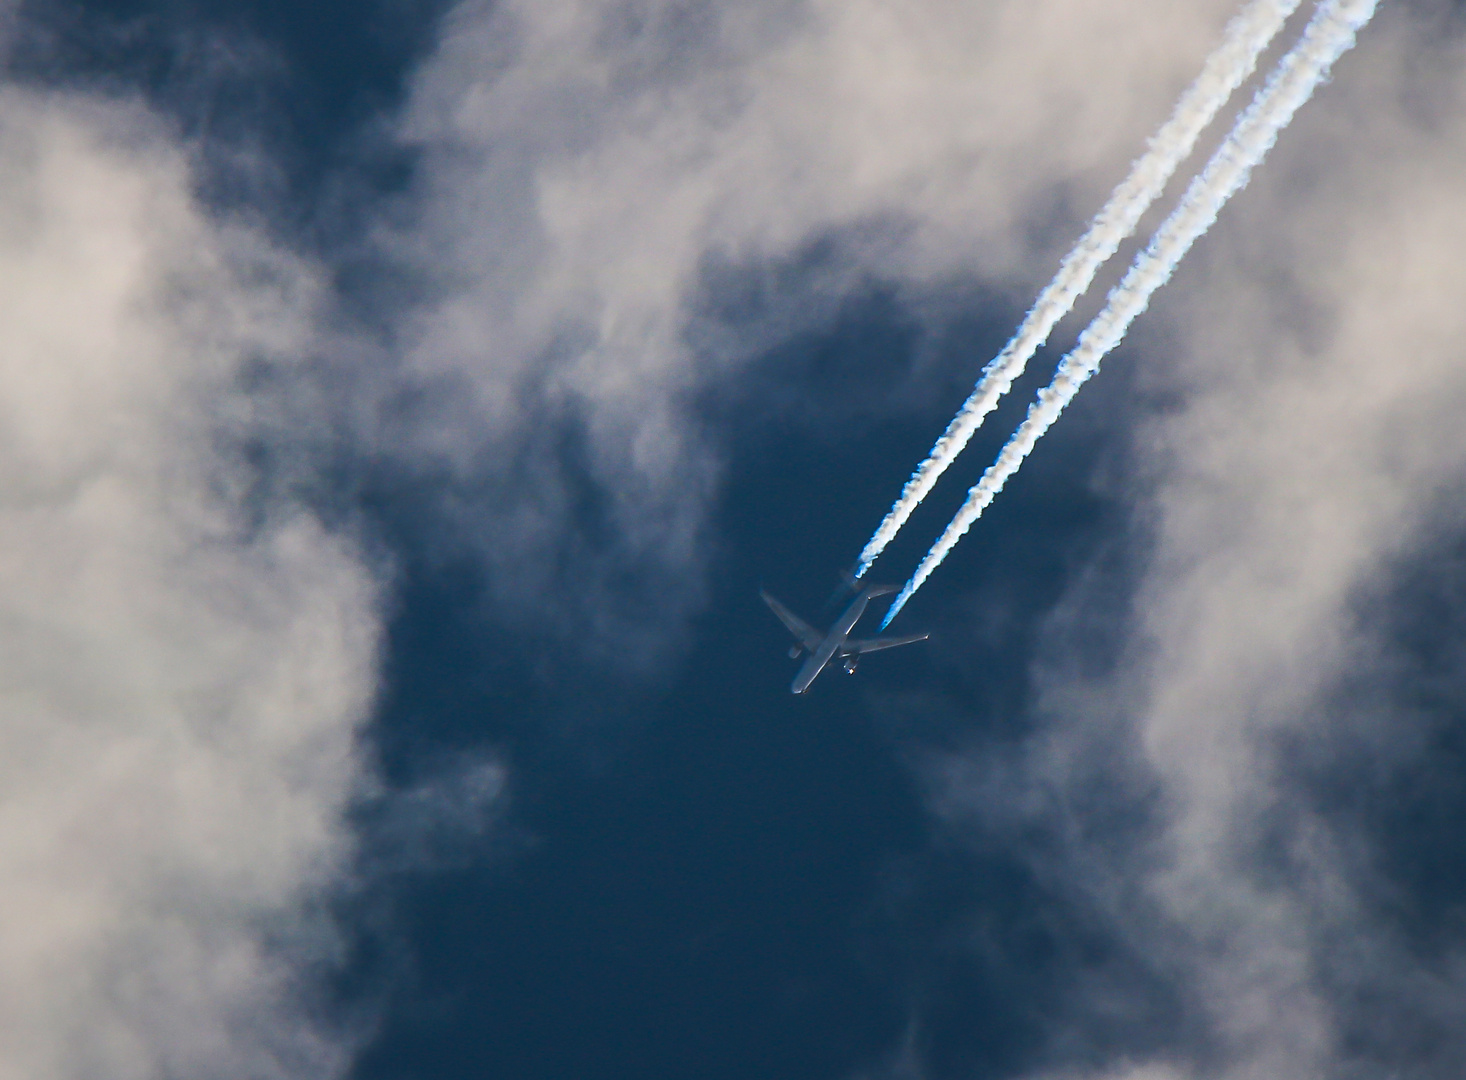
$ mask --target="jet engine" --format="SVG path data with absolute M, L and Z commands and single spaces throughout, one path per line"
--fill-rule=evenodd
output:
M 856 671 L 859 660 L 858 655 L 852 655 L 845 658 L 842 665 L 844 670 L 847 674 L 853 675 Z
M 788 654 L 791 659 L 796 659 L 803 653 L 803 646 L 799 644 L 794 644 L 789 650 Z

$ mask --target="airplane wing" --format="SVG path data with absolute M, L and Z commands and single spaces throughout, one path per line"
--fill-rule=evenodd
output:
M 930 636 L 926 633 L 909 635 L 877 637 L 868 639 L 848 639 L 841 651 L 846 654 L 851 653 L 862 655 L 866 653 L 882 650 L 925 640 Z
M 812 652 L 821 644 L 824 636 L 797 616 L 764 590 L 760 590 L 760 596 L 800 643 Z

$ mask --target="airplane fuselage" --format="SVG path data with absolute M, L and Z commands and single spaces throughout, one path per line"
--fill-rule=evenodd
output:
M 801 694 L 805 692 L 826 666 L 836 655 L 863 614 L 872 594 L 867 590 L 860 593 L 847 608 L 820 644 L 810 655 L 797 674 L 790 687 L 792 693 Z

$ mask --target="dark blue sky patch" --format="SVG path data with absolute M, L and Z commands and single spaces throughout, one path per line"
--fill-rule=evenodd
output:
M 1466 1014 L 1453 991 L 1455 945 L 1466 926 L 1466 842 L 1460 826 L 1466 807 L 1460 781 L 1466 769 L 1466 630 L 1461 613 L 1466 593 L 1466 544 L 1451 506 L 1460 496 L 1453 492 L 1443 503 L 1443 517 L 1421 545 L 1396 557 L 1354 601 L 1357 645 L 1326 699 L 1330 725 L 1289 733 L 1284 761 L 1305 795 L 1300 806 L 1279 808 L 1278 815 L 1316 814 L 1345 848 L 1347 876 L 1360 904 L 1358 918 L 1391 927 L 1383 942 L 1331 926 L 1319 954 L 1328 958 L 1319 977 L 1337 1008 L 1345 1052 L 1363 1075 L 1387 1071 L 1403 1059 L 1413 1064 L 1402 1076 L 1432 1078 L 1452 1076 L 1466 1051 Z M 1297 876 L 1286 850 L 1279 849 L 1268 869 L 1279 877 Z
M 268 0 L 27 0 L 20 7 L 6 68 L 10 77 L 44 85 L 89 88 L 117 94 L 139 94 L 179 125 L 181 133 L 205 146 L 202 194 L 217 204 L 264 214 L 280 223 L 282 239 L 299 243 L 301 230 L 325 231 L 324 241 L 350 232 L 363 197 L 401 189 L 410 173 L 411 159 L 377 128 L 403 98 L 407 76 L 434 43 L 438 18 L 451 6 L 448 0 L 320 0 L 308 3 Z
M 377 737 L 388 775 L 406 786 L 441 749 L 502 755 L 513 775 L 510 820 L 525 846 L 485 867 L 395 880 L 393 898 L 413 960 L 358 1075 L 478 1076 L 843 1077 L 891 1052 L 911 1029 L 934 1077 L 1005 1076 L 1034 1058 L 1052 1021 L 1044 1006 L 1080 965 L 1058 897 L 1046 896 L 1019 862 L 999 850 L 933 849 L 922 797 L 901 747 L 1019 736 L 1026 726 L 1027 657 L 1046 614 L 1065 588 L 1076 544 L 1109 526 L 1102 505 L 1056 455 L 1015 507 L 951 563 L 949 582 L 903 618 L 936 634 L 932 643 L 870 658 L 856 679 L 830 671 L 805 699 L 790 696 L 786 632 L 755 597 L 761 581 L 813 620 L 836 581 L 838 552 L 852 557 L 886 500 L 870 477 L 896 479 L 944 421 L 950 403 L 916 392 L 904 419 L 870 409 L 864 393 L 908 380 L 925 332 L 893 297 L 878 290 L 843 306 L 833 321 L 716 382 L 700 406 L 702 427 L 726 455 L 706 573 L 706 598 L 687 616 L 677 598 L 632 590 L 652 626 L 663 604 L 678 640 L 661 667 L 629 681 L 580 649 L 572 623 L 545 634 L 517 632 L 515 614 L 496 611 L 477 569 L 431 558 L 404 560 Z M 378 506 L 399 553 L 432 543 L 432 515 L 400 514 L 389 497 Z M 995 326 L 943 327 L 942 365 L 994 347 Z M 889 723 L 882 702 L 917 694 L 915 714 L 944 723 Z M 588 503 L 565 522 L 594 546 L 603 530 Z M 1001 631 L 974 634 L 973 619 L 996 616 L 962 596 L 972 589 L 1001 611 Z M 581 454 L 563 453 L 557 466 L 592 484 Z
M 1466 803 L 1459 781 L 1466 767 L 1466 636 L 1462 602 L 1466 597 L 1466 545 L 1456 527 L 1447 524 L 1424 546 L 1399 558 L 1356 603 L 1361 653 L 1339 679 L 1330 708 L 1345 717 L 1329 740 L 1298 733 L 1289 761 L 1308 781 L 1318 808 L 1352 832 L 1372 832 L 1382 879 L 1373 882 L 1378 898 L 1393 907 L 1392 920 L 1422 956 L 1439 955 L 1457 928 L 1466 923 L 1466 841 L 1458 828 Z M 1378 717 L 1392 713 L 1411 738 L 1378 730 Z

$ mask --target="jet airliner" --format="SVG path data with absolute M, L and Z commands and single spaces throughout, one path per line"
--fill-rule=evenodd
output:
M 810 654 L 790 686 L 792 694 L 803 694 L 831 660 L 839 656 L 846 673 L 854 674 L 860 657 L 867 653 L 925 640 L 930 636 L 925 633 L 900 636 L 887 636 L 864 639 L 849 638 L 849 634 L 863 613 L 871 598 L 896 592 L 898 586 L 868 586 L 861 591 L 827 633 L 822 634 L 794 614 L 775 598 L 761 588 L 760 596 L 797 640 L 789 654 L 791 658 L 798 658 L 803 651 Z

